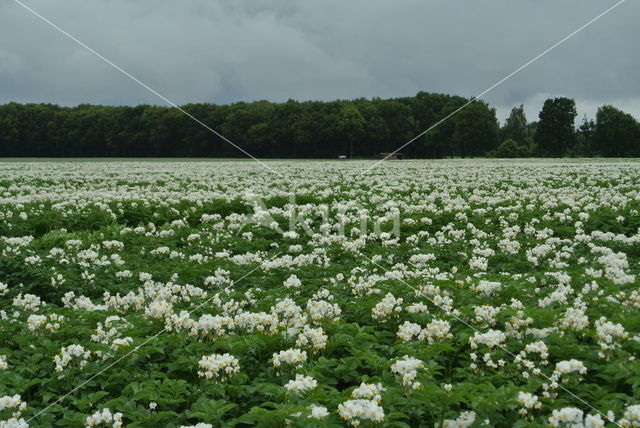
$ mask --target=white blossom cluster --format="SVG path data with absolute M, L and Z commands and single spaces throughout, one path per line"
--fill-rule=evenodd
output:
M 23 411 L 25 411 L 27 407 L 27 403 L 21 400 L 21 396 L 17 394 L 12 396 L 0 396 L 0 412 L 4 412 L 5 410 L 10 409 L 11 415 L 8 419 L 0 420 L 0 427 L 13 428 L 26 428 L 29 426 L 25 420 L 21 416 Z
M 287 382 L 284 386 L 288 391 L 299 392 L 305 392 L 314 388 L 318 385 L 317 381 L 314 378 L 300 374 L 296 374 L 295 379 Z
M 476 420 L 476 413 L 472 411 L 465 411 L 460 413 L 460 415 L 455 419 L 445 419 L 442 424 L 442 428 L 467 428 L 473 425 Z
M 302 351 L 299 349 L 295 349 L 293 348 L 282 351 L 273 354 L 272 358 L 272 362 L 274 367 L 279 368 L 284 364 L 295 367 L 298 367 L 302 364 L 307 361 L 307 355 L 306 351 Z
M 384 410 L 376 401 L 364 399 L 352 399 L 344 402 L 338 405 L 338 412 L 341 418 L 351 424 L 352 426 L 357 427 L 364 421 L 376 422 L 383 422 L 385 417 Z
M 473 290 L 479 293 L 484 296 L 491 296 L 497 293 L 502 288 L 502 284 L 496 281 L 480 280 L 476 285 L 472 287 Z
M 237 358 L 227 353 L 223 354 L 212 354 L 207 356 L 203 356 L 197 365 L 201 370 L 198 371 L 198 375 L 207 379 L 213 379 L 214 381 L 223 380 L 240 371 L 240 365 Z
M 527 371 L 529 370 L 536 375 L 540 375 L 542 373 L 539 366 L 547 366 L 549 363 L 548 358 L 549 354 L 547 345 L 542 341 L 538 341 L 526 345 L 524 349 L 514 357 L 514 362 L 525 367 Z M 529 372 L 525 371 L 522 375 L 526 378 L 529 378 Z M 537 360 L 537 364 L 533 359 Z
M 623 427 L 631 427 L 635 428 L 640 427 L 640 405 L 631 405 L 626 408 L 623 417 L 617 422 Z
M 100 411 L 98 411 L 86 418 L 85 423 L 86 426 L 89 427 L 97 426 L 103 424 L 110 424 L 114 428 L 118 428 L 122 427 L 122 418 L 123 414 L 119 412 L 112 413 L 110 409 L 105 408 Z
M 41 328 L 44 328 L 50 332 L 54 332 L 60 329 L 61 324 L 60 323 L 64 321 L 65 317 L 54 313 L 47 315 L 36 315 L 38 314 L 30 315 L 27 319 L 27 323 L 29 331 L 35 331 Z
M 31 294 L 25 294 L 19 293 L 13 300 L 13 305 L 24 310 L 34 312 L 39 310 L 41 306 L 47 305 L 38 296 Z
M 584 308 L 578 307 L 569 307 L 566 311 L 563 317 L 560 322 L 560 326 L 562 329 L 569 330 L 580 331 L 589 327 L 589 319 L 585 312 Z
M 81 369 L 87 365 L 91 353 L 81 345 L 77 344 L 73 344 L 62 348 L 59 354 L 55 355 L 53 361 L 55 364 L 55 372 L 63 372 L 70 364 L 75 363 Z
M 372 400 L 379 403 L 381 400 L 381 393 L 387 389 L 380 383 L 373 384 L 362 382 L 359 386 L 352 391 L 351 396 L 352 398 Z
M 302 283 L 298 277 L 294 274 L 293 274 L 287 278 L 284 282 L 283 284 L 285 288 L 297 288 L 301 287 Z
M 572 360 L 567 360 L 561 361 L 556 364 L 556 368 L 554 372 L 562 375 L 574 373 L 584 374 L 588 371 L 583 362 L 575 359 L 570 359 Z
M 399 376 L 400 376 L 401 382 L 405 388 L 412 389 L 418 389 L 421 387 L 421 383 L 415 380 L 418 375 L 418 370 L 424 368 L 424 364 L 421 360 L 405 355 L 403 358 L 399 359 L 391 365 L 391 372 Z
M 476 331 L 473 336 L 469 337 L 469 342 L 471 349 L 477 349 L 479 345 L 484 345 L 491 349 L 495 347 L 498 347 L 504 344 L 507 338 L 505 333 L 499 330 L 490 329 L 483 333 Z
M 481 305 L 474 308 L 475 319 L 474 317 L 475 322 L 480 324 L 483 326 L 493 326 L 497 321 L 496 317 L 502 309 L 501 307 L 495 307 L 491 305 Z
M 389 317 L 397 314 L 402 311 L 403 298 L 395 298 L 393 294 L 389 293 L 388 292 L 382 300 L 373 307 L 371 312 L 374 319 L 385 319 Z
M 329 320 L 335 322 L 339 321 L 342 310 L 337 303 L 332 303 L 333 296 L 326 294 L 326 300 L 318 298 L 323 296 L 313 296 L 319 299 L 312 299 L 307 301 L 306 309 L 309 316 L 313 321 L 318 322 L 325 320 Z
M 449 339 L 453 339 L 453 334 L 450 333 L 451 327 L 449 321 L 437 319 L 434 319 L 426 325 L 426 326 L 420 333 L 418 337 L 420 339 L 426 339 L 428 343 L 433 344 L 431 343 L 440 342 Z
M 408 342 L 417 339 L 420 335 L 423 329 L 419 324 L 413 323 L 406 320 L 401 326 L 400 324 L 397 334 L 397 336 L 405 342 Z
M 109 345 L 111 350 L 116 350 L 121 347 L 129 346 L 133 342 L 133 338 L 128 336 L 124 337 L 122 335 L 122 329 L 131 327 L 131 325 L 125 320 L 119 316 L 115 315 L 116 316 L 110 316 L 105 319 L 104 324 L 99 322 L 97 325 L 95 333 L 91 337 L 91 341 Z M 103 355 L 103 358 L 107 358 L 109 355 Z
M 310 349 L 316 351 L 325 348 L 327 344 L 328 338 L 324 331 L 321 327 L 316 328 L 312 328 L 306 325 L 305 325 L 302 331 L 298 335 L 296 340 L 295 345 L 301 348 L 304 347 L 310 347 Z
M 330 415 L 327 408 L 323 406 L 313 405 L 313 404 L 308 406 L 309 413 L 308 418 L 319 419 L 323 419 Z
M 601 428 L 605 426 L 605 422 L 602 418 L 600 414 L 591 415 L 591 414 L 585 416 L 583 411 L 577 408 L 565 407 L 565 408 L 554 410 L 548 420 L 549 426 L 554 427 L 581 428 Z
M 600 358 L 604 358 L 606 354 L 611 352 L 620 347 L 620 341 L 628 339 L 629 335 L 628 333 L 621 324 L 608 321 L 604 316 L 595 321 L 596 334 L 601 351 L 599 353 Z
M 534 409 L 542 409 L 542 404 L 537 395 L 527 392 L 520 391 L 518 394 L 518 401 L 521 406 L 519 411 L 522 416 L 526 416 Z

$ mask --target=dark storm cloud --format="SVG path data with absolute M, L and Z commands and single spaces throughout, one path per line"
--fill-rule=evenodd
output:
M 227 103 L 242 100 L 330 99 L 361 97 L 388 97 L 413 95 L 419 90 L 474 96 L 616 2 L 597 0 L 448 0 L 350 1 L 324 0 L 259 2 L 255 1 L 165 0 L 22 0 L 37 11 L 176 103 L 201 102 Z M 529 118 L 533 120 L 546 96 L 562 95 L 576 98 L 580 112 L 592 115 L 600 104 L 613 103 L 640 118 L 640 57 L 637 53 L 639 1 L 630 0 L 484 97 L 497 108 L 502 119 L 512 105 L 525 104 Z M 163 102 L 10 0 L 0 2 L 0 102 L 49 102 L 68 105 L 83 103 L 112 104 L 162 103 Z

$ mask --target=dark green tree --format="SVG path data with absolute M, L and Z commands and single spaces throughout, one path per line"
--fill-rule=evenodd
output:
M 23 107 L 22 105 L 15 103 L 8 103 L 10 104 L 0 106 L 0 156 L 7 157 L 20 156 L 24 156 L 20 151 L 25 148 L 21 144 L 21 132 L 20 111 Z
M 463 157 L 468 156 L 481 156 L 497 147 L 499 127 L 496 115 L 495 109 L 491 108 L 483 101 L 474 101 L 451 118 L 455 126 L 452 138 L 452 143 L 458 155 Z
M 541 121 L 527 124 L 522 107 L 515 107 L 500 133 L 495 118 L 495 111 L 483 102 L 473 102 L 453 116 L 446 118 L 466 103 L 467 99 L 451 95 L 420 92 L 414 97 L 360 99 L 325 102 L 316 101 L 273 103 L 268 101 L 242 102 L 226 105 L 203 103 L 186 105 L 182 108 L 253 155 L 261 157 L 332 158 L 340 154 L 371 157 L 381 152 L 391 152 L 435 124 L 439 125 L 418 140 L 401 150 L 406 157 L 482 156 L 495 149 L 503 135 L 511 135 L 521 148 L 524 144 L 519 139 L 532 139 L 540 144 L 540 152 L 547 156 L 574 155 L 639 156 L 639 124 L 633 117 L 610 106 L 604 106 L 599 111 L 597 122 L 587 121 L 575 132 L 572 125 L 574 105 L 572 100 L 562 99 L 548 100 L 541 114 Z M 235 157 L 244 155 L 219 136 L 194 122 L 177 109 L 153 105 L 121 106 L 79 105 L 75 107 L 62 107 L 50 104 L 26 104 L 11 103 L 0 106 L 0 156 L 14 157 L 29 156 L 79 157 L 146 156 Z M 511 142 L 501 149 L 506 153 L 507 148 L 512 147 Z M 533 153 L 539 152 L 533 143 Z
M 341 108 L 337 122 L 337 129 L 343 139 L 347 144 L 348 152 L 350 157 L 353 157 L 353 149 L 355 142 L 363 136 L 365 124 L 364 118 L 357 108 L 352 103 L 347 103 Z
M 596 120 L 594 140 L 594 150 L 602 156 L 609 157 L 619 157 L 640 156 L 640 126 L 634 117 L 610 105 L 606 105 L 599 108 L 596 116 Z
M 500 144 L 496 149 L 490 152 L 490 156 L 496 158 L 521 158 L 529 156 L 530 152 L 528 147 L 520 144 L 514 140 L 510 139 L 507 139 Z
M 381 115 L 379 107 L 383 101 L 379 98 L 375 98 L 370 101 L 364 100 L 358 103 L 358 108 L 365 120 L 365 144 L 358 152 L 359 155 L 368 156 L 372 156 L 377 153 L 390 151 L 396 148 L 388 149 L 390 138 L 390 131 L 387 123 Z
M 519 144 L 528 147 L 531 145 L 531 136 L 523 105 L 518 106 L 520 107 L 513 107 L 508 118 L 505 121 L 505 123 L 501 130 L 500 134 L 502 141 L 510 139 L 515 141 Z
M 592 118 L 590 121 L 585 114 L 582 123 L 578 129 L 577 134 L 576 155 L 590 157 L 593 155 L 593 143 L 595 132 L 596 125 Z
M 389 132 L 388 139 L 383 146 L 383 152 L 393 152 L 412 138 L 419 132 L 417 126 L 416 121 L 412 114 L 411 107 L 402 99 L 391 99 L 384 100 L 379 104 L 378 109 L 380 115 L 383 119 Z M 402 153 L 406 153 L 410 151 L 410 145 L 402 149 Z
M 574 127 L 574 123 L 577 113 L 574 99 L 562 97 L 546 100 L 540 113 L 536 133 L 535 140 L 539 154 L 545 157 L 560 157 L 570 152 L 573 148 L 576 142 L 576 135 Z
M 456 122 L 452 119 L 456 116 L 449 116 L 467 102 L 464 98 L 453 97 L 446 103 L 436 117 L 433 125 L 438 125 L 425 134 L 425 145 L 427 149 L 427 156 L 436 159 L 454 155 L 456 150 L 453 144 L 453 136 L 456 129 Z

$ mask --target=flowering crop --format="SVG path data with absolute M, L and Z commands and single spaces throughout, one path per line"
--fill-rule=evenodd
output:
M 368 163 L 272 161 L 282 178 L 247 162 L 0 162 L 0 426 L 292 426 L 583 427 L 617 426 L 640 427 L 640 317 L 640 163 L 635 161 L 495 161 L 390 162 L 364 176 L 357 175 Z
M 207 379 L 223 379 L 239 372 L 240 368 L 238 359 L 226 353 L 219 355 L 215 354 L 203 357 L 199 362 L 198 365 L 202 370 L 198 372 L 199 376 L 204 377 Z

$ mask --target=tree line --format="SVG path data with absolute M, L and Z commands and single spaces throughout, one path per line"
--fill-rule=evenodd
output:
M 371 157 L 393 151 L 423 131 L 438 124 L 430 131 L 400 151 L 407 158 L 431 158 L 481 156 L 508 157 L 547 156 L 596 156 L 619 157 L 640 156 L 640 125 L 634 117 L 611 106 L 600 107 L 594 120 L 585 119 L 579 129 L 574 127 L 576 109 L 574 100 L 562 97 L 546 100 L 537 121 L 528 123 L 522 106 L 514 107 L 503 125 L 498 124 L 495 109 L 484 102 L 451 95 L 420 92 L 414 97 L 360 99 L 325 102 L 315 101 L 274 103 L 265 101 L 219 105 L 205 103 L 185 105 L 181 108 L 256 157 L 275 158 L 302 158 Z M 121 106 L 82 105 L 67 107 L 50 104 L 21 104 L 13 102 L 0 106 L 0 157 L 243 157 L 237 149 L 175 108 L 151 105 Z M 443 120 L 468 103 L 468 105 L 447 119 Z

